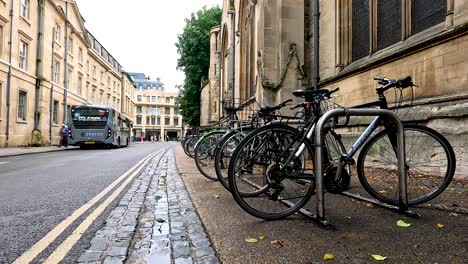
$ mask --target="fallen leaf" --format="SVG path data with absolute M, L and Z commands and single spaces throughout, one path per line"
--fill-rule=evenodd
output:
M 156 218 L 155 220 L 160 223 L 163 223 L 167 221 L 161 218 Z
M 217 199 L 219 198 L 219 195 L 213 195 L 214 198 Z
M 261 234 L 259 234 L 259 238 L 257 239 L 262 240 L 266 239 L 265 238 L 265 235 Z
M 412 225 L 409 223 L 407 223 L 402 220 L 398 220 L 397 222 L 397 226 L 402 227 L 409 227 Z
M 215 185 L 211 188 L 217 189 L 215 188 L 220 188 L 220 186 L 219 185 Z
M 450 215 L 451 216 L 456 216 L 454 217 L 459 216 L 459 214 L 455 212 L 451 212 Z
M 282 240 L 273 240 L 272 239 L 271 244 L 275 244 L 281 247 L 284 247 L 284 241 Z
M 389 186 L 389 189 L 393 189 L 393 187 L 391 186 Z
M 255 238 L 245 238 L 244 240 L 249 243 L 256 243 L 259 241 Z
M 350 216 L 345 216 L 345 218 L 349 219 L 353 218 Z
M 325 260 L 330 260 L 334 259 L 334 255 L 327 253 L 326 253 L 323 258 Z
M 382 261 L 388 258 L 386 256 L 376 255 L 372 255 L 373 258 L 378 261 Z
M 381 191 L 377 191 L 382 194 L 384 194 L 388 192 L 385 190 L 379 190 Z
M 444 224 L 438 223 L 436 226 L 439 228 L 443 228 L 446 226 Z
M 370 208 L 374 208 L 375 206 L 371 203 L 366 203 L 366 205 L 365 203 L 366 207 Z

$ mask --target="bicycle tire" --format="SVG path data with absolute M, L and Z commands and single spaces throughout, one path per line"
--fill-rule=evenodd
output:
M 301 144 L 298 142 L 300 135 L 299 131 L 286 125 L 276 124 L 262 127 L 248 134 L 240 143 L 234 152 L 229 165 L 228 178 L 232 195 L 241 208 L 251 215 L 263 219 L 272 220 L 284 218 L 295 213 L 304 206 L 315 192 L 315 181 L 313 177 L 313 148 L 310 140 L 304 139 L 305 150 L 301 155 L 301 159 L 294 160 L 290 166 L 285 166 L 281 172 L 277 172 L 280 159 L 286 159 L 294 144 Z M 305 168 L 309 172 L 307 180 L 290 178 L 292 174 L 305 174 Z M 254 141 L 264 143 L 256 146 L 258 151 L 254 153 L 250 150 Z M 245 195 L 250 191 L 262 190 L 260 194 L 250 195 Z M 281 145 L 285 139 L 289 142 L 287 146 Z M 245 165 L 245 160 L 254 165 Z M 250 173 L 252 177 L 248 179 L 246 173 Z M 288 196 L 291 191 L 293 197 Z M 269 180 L 264 183 L 265 177 Z M 259 154 L 255 156 L 251 154 Z
M 214 131 L 199 141 L 196 145 L 194 153 L 194 157 L 196 165 L 201 174 L 207 178 L 214 181 L 218 180 L 215 170 L 214 158 L 214 154 L 216 146 L 219 141 L 220 137 L 226 133 L 222 131 Z
M 189 157 L 194 158 L 195 145 L 199 138 L 200 137 L 197 136 L 193 137 L 187 141 L 186 146 L 187 152 Z
M 216 175 L 218 179 L 224 188 L 230 191 L 228 179 L 228 172 L 229 162 L 236 147 L 245 136 L 241 132 L 237 130 L 232 130 L 221 139 L 215 152 L 215 169 Z
M 454 175 L 456 164 L 455 154 L 449 142 L 438 132 L 430 128 L 421 125 L 411 124 L 404 125 L 407 180 L 408 205 L 411 206 L 423 203 L 431 200 L 441 194 L 450 183 Z M 395 152 L 387 136 L 388 130 L 382 130 L 372 137 L 363 147 L 359 156 L 357 166 L 358 177 L 365 190 L 373 197 L 383 202 L 393 205 L 399 205 L 398 185 L 397 170 L 398 170 Z M 437 170 L 441 175 L 437 176 Z M 382 160 L 382 164 L 377 163 Z

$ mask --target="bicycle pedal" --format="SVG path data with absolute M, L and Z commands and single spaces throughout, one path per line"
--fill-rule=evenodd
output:
M 354 159 L 350 157 L 349 157 L 345 154 L 344 154 L 340 157 L 340 161 L 344 162 L 345 164 L 352 165 L 354 166 L 356 163 Z

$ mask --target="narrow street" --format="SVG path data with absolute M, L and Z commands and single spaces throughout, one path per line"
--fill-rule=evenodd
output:
M 127 148 L 115 149 L 71 150 L 0 158 L 0 194 L 3 198 L 0 202 L 0 263 L 11 263 L 46 236 L 52 233 L 58 238 L 39 243 L 45 249 L 33 258 L 35 262 L 40 262 L 48 257 L 73 231 L 92 211 L 105 201 L 112 192 L 124 183 L 124 179 L 129 178 L 129 173 L 125 174 L 141 160 L 153 152 L 161 152 L 175 143 L 144 144 L 136 143 Z M 92 222 L 91 226 L 83 233 L 81 237 L 64 258 L 64 263 L 71 263 L 75 262 L 96 232 L 102 225 L 110 210 L 120 199 L 130 185 L 129 183 Z M 63 223 L 74 213 L 76 220 Z M 102 195 L 92 203 L 90 201 L 97 196 Z M 88 210 L 81 210 L 77 213 L 85 204 Z M 50 232 L 60 224 L 60 229 Z M 101 193 L 108 188 L 107 192 Z

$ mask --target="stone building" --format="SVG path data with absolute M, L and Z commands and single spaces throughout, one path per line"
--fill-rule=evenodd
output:
M 200 115 L 200 126 L 205 127 L 215 123 L 219 121 L 219 114 L 222 110 L 219 103 L 220 93 L 219 84 L 221 80 L 220 78 L 221 60 L 220 51 L 219 51 L 221 42 L 220 39 L 220 27 L 216 26 L 211 29 L 210 34 L 210 58 L 209 79 L 202 85 L 201 92 L 201 113 L 210 113 L 207 115 Z
M 131 81 L 126 81 L 120 64 L 96 39 L 86 28 L 82 17 L 75 1 L 43 0 L 36 1 L 24 0 L 0 1 L 0 146 L 19 146 L 49 144 L 56 144 L 59 139 L 58 131 L 61 124 L 67 122 L 67 111 L 73 105 L 91 103 L 109 105 L 131 117 L 131 112 L 121 108 L 124 97 L 127 104 L 131 104 L 134 91 Z
M 155 81 L 151 81 L 144 73 L 128 73 L 136 85 L 136 90 L 135 94 L 136 98 L 136 120 L 133 131 L 134 137 L 138 140 L 143 136 L 146 141 L 150 140 L 153 135 L 158 141 L 176 140 L 183 136 L 183 121 L 178 109 L 176 100 L 178 93 L 165 92 L 164 85 L 159 78 Z
M 443 133 L 453 145 L 457 154 L 457 176 L 464 175 L 468 172 L 468 121 L 468 94 L 466 90 L 468 84 L 468 0 L 351 0 L 319 1 L 319 10 L 313 8 L 315 0 L 224 0 L 220 34 L 216 41 L 220 42 L 221 70 L 220 103 L 227 102 L 231 98 L 243 98 L 247 103 L 255 101 L 262 105 L 272 105 L 289 98 L 300 101 L 290 93 L 296 89 L 313 88 L 316 81 L 319 87 L 341 87 L 335 102 L 345 106 L 356 105 L 376 100 L 374 76 L 385 76 L 391 78 L 399 78 L 410 75 L 418 86 L 412 97 L 409 91 L 404 93 L 403 109 L 399 112 L 404 120 L 428 125 Z M 319 15 L 318 53 L 314 55 L 314 17 L 318 10 Z M 360 130 L 359 121 L 349 129 L 349 133 Z M 393 96 L 389 94 L 388 99 L 393 100 Z

